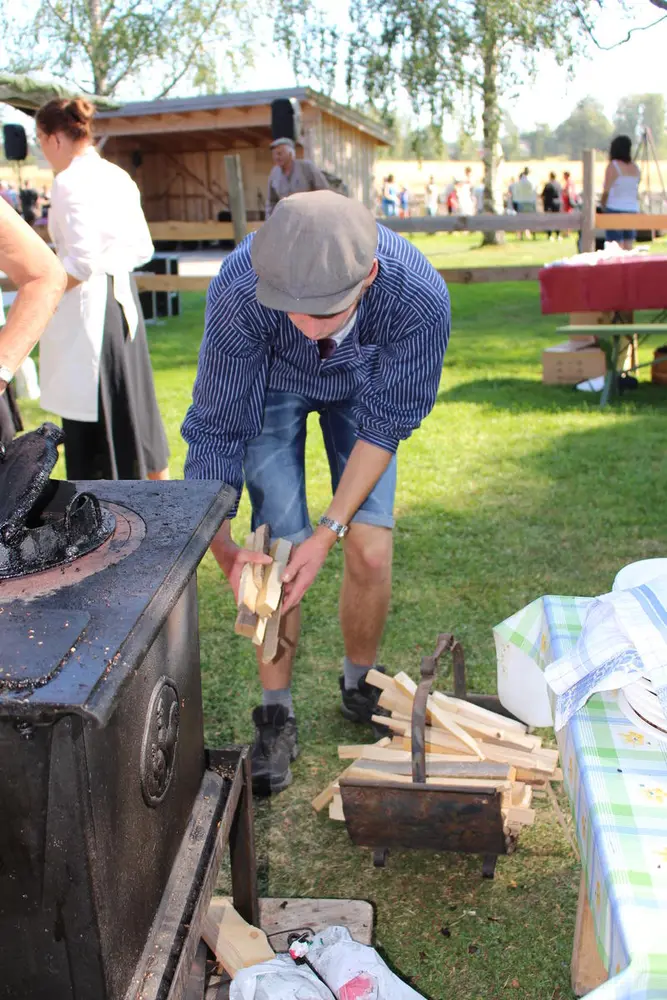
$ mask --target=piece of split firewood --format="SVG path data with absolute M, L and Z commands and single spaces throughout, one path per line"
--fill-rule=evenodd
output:
M 257 597 L 256 610 L 260 616 L 268 617 L 277 610 L 281 599 L 282 591 L 282 577 L 287 565 L 292 549 L 292 543 L 284 539 L 278 539 L 270 546 L 270 553 L 274 562 L 266 568 L 263 584 Z
M 280 643 L 280 632 L 282 609 L 282 597 L 277 608 L 268 619 L 264 636 L 262 655 L 262 662 L 266 664 L 273 661 L 278 654 Z
M 254 541 L 253 548 L 255 552 L 259 552 L 264 554 L 268 554 L 270 545 L 270 530 L 268 524 L 264 524 L 257 528 L 254 533 Z M 265 569 L 271 568 L 261 564 L 253 564 L 253 572 L 256 585 L 259 591 L 263 584 Z
M 257 615 L 247 610 L 246 606 L 241 606 L 238 611 L 235 623 L 235 633 L 242 636 L 253 639 L 255 632 L 259 620 Z
M 334 794 L 333 798 L 329 805 L 329 818 L 336 821 L 345 821 L 342 799 L 340 792 Z
M 259 616 L 255 630 L 255 631 L 252 637 L 252 641 L 255 645 L 260 646 L 263 644 L 267 625 L 268 618 Z
M 238 607 L 244 607 L 253 614 L 256 610 L 256 603 L 259 592 L 254 580 L 253 567 L 252 563 L 246 563 L 243 567 L 240 580 L 238 596 Z

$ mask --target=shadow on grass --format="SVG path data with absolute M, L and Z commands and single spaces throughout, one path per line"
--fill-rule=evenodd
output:
M 437 397 L 437 403 L 460 402 L 486 405 L 494 409 L 552 412 L 556 410 L 588 411 L 600 409 L 600 393 L 579 391 L 573 386 L 546 385 L 537 380 L 506 377 L 500 377 L 463 382 L 451 388 L 440 391 Z M 664 388 L 643 381 L 636 389 L 627 392 L 607 407 L 602 413 L 636 413 L 648 410 L 667 410 L 667 394 Z

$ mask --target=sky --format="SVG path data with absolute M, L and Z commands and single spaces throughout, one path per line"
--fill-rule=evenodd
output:
M 620 97 L 632 93 L 655 92 L 667 94 L 667 75 L 665 63 L 667 48 L 667 14 L 645 0 L 626 0 L 626 14 L 617 0 L 608 0 L 598 16 L 595 31 L 599 44 L 607 47 L 625 38 L 629 30 L 652 24 L 665 14 L 665 19 L 648 30 L 635 31 L 626 43 L 609 51 L 603 51 L 589 40 L 586 56 L 577 64 L 572 78 L 547 54 L 539 55 L 539 73 L 535 79 L 502 99 L 503 106 L 521 131 L 530 131 L 537 123 L 545 123 L 554 128 L 567 117 L 577 102 L 590 94 L 601 101 L 608 117 L 612 119 Z M 223 80 L 228 91 L 267 90 L 295 86 L 307 81 L 296 80 L 287 58 L 278 52 L 272 43 L 270 26 L 265 22 L 259 32 L 255 52 L 255 66 L 235 76 L 227 75 Z M 123 99 L 134 100 L 152 96 L 148 81 L 144 93 L 135 85 L 120 95 Z M 452 123 L 444 128 L 447 139 L 456 138 L 457 126 Z M 346 98 L 341 79 L 334 97 L 345 104 Z M 340 0 L 325 0 L 332 13 L 341 9 Z M 408 112 L 407 102 L 402 110 Z

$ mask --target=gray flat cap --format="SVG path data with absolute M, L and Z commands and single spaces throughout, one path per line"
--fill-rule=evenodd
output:
M 371 212 L 362 203 L 331 191 L 320 190 L 292 195 L 280 201 L 269 218 L 252 239 L 251 252 L 252 265 L 259 279 L 256 291 L 257 298 L 262 305 L 276 310 L 314 315 L 330 315 L 343 311 L 353 303 L 372 267 L 378 240 L 377 223 Z
M 295 141 L 289 138 L 284 137 L 282 138 L 278 138 L 271 142 L 270 147 L 272 149 L 282 145 L 285 145 L 291 148 L 292 151 L 295 152 Z

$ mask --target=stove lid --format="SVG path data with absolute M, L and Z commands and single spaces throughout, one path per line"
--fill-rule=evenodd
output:
M 51 423 L 45 423 L 37 430 L 19 436 L 0 455 L 0 539 L 7 543 L 24 527 L 32 509 L 45 489 L 58 457 L 57 445 L 64 440 L 63 430 Z
M 75 652 L 76 643 L 90 620 L 90 614 L 56 609 L 30 609 L 12 610 L 0 608 L 0 627 L 2 634 L 2 647 L 0 651 L 0 693 L 6 694 L 13 691 L 32 691 L 49 683 L 58 672 L 69 655 Z

